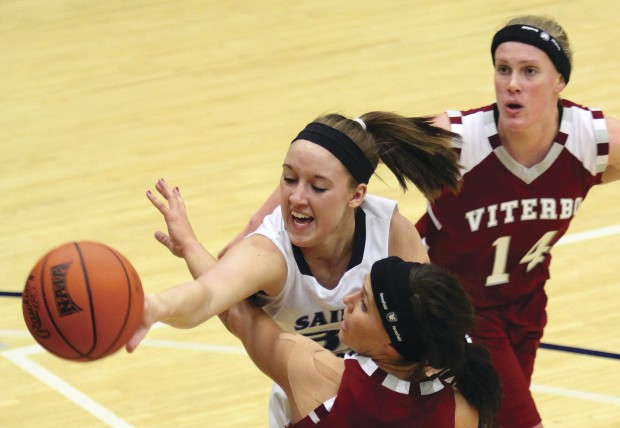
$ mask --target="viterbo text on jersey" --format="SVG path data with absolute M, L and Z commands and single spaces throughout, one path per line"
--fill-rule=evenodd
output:
M 501 224 L 506 224 L 518 221 L 567 219 L 574 216 L 581 203 L 584 198 L 580 197 L 578 198 L 562 198 L 558 199 L 552 198 L 532 198 L 517 200 L 506 201 L 498 204 L 494 204 L 466 212 L 465 216 L 469 223 L 470 229 L 473 232 L 478 231 L 484 220 L 487 228 L 491 228 Z

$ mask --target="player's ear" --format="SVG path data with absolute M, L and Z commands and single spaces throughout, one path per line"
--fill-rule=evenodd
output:
M 364 199 L 367 193 L 367 184 L 361 183 L 356 186 L 348 204 L 352 208 L 356 208 L 360 206 Z
M 567 85 L 565 80 L 561 73 L 556 73 L 558 74 L 558 78 L 555 85 L 555 91 L 557 94 L 561 93 L 566 86 Z

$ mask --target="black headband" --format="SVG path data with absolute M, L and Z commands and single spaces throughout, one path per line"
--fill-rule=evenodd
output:
M 545 52 L 551 60 L 560 74 L 564 77 L 565 82 L 568 83 L 571 71 L 571 64 L 562 47 L 558 41 L 549 34 L 538 28 L 528 25 L 511 25 L 503 28 L 496 33 L 493 39 L 491 47 L 491 52 L 494 65 L 495 59 L 494 55 L 495 51 L 500 44 L 511 41 L 523 43 L 531 45 Z
M 410 278 L 413 267 L 420 265 L 414 262 L 406 262 L 394 255 L 374 263 L 371 269 L 371 285 L 376 306 L 379 311 L 384 327 L 390 338 L 391 344 L 402 356 L 411 361 L 420 361 L 423 354 L 423 339 L 421 326 L 412 310 L 410 300 Z
M 292 142 L 302 139 L 317 144 L 331 152 L 347 169 L 358 183 L 365 183 L 367 184 L 374 171 L 373 165 L 359 147 L 345 134 L 329 126 L 316 122 L 312 122 L 304 128 Z

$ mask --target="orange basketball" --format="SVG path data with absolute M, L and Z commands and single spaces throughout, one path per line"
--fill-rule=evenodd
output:
M 78 361 L 93 361 L 108 356 L 123 347 L 138 327 L 142 318 L 144 296 L 140 279 L 134 268 L 124 256 L 110 247 L 99 243 L 82 241 L 67 243 L 50 251 L 39 260 L 28 277 L 22 297 L 22 310 L 27 327 L 36 341 L 48 351 L 61 358 Z

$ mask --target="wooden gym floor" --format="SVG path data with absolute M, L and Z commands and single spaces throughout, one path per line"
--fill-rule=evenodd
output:
M 255 369 L 236 341 L 214 320 L 192 330 L 155 329 L 133 356 L 122 352 L 104 360 L 86 364 L 66 362 L 41 351 L 26 331 L 17 297 L 32 266 L 49 249 L 70 240 L 99 240 L 125 253 L 140 273 L 146 292 L 154 292 L 189 279 L 183 262 L 170 256 L 151 236 L 164 223 L 143 194 L 160 177 L 181 188 L 197 234 L 214 253 L 228 242 L 275 187 L 287 144 L 305 124 L 323 112 L 336 111 L 353 116 L 372 110 L 387 110 L 409 115 L 435 114 L 449 108 L 474 108 L 494 99 L 489 47 L 492 34 L 512 15 L 530 13 L 554 16 L 566 27 L 575 50 L 575 69 L 564 97 L 620 117 L 619 57 L 613 44 L 620 39 L 617 1 L 543 0 L 345 1 L 137 0 L 83 1 L 71 0 L 3 0 L 0 5 L 0 269 L 2 276 L 0 303 L 0 427 L 265 427 L 270 382 Z M 567 348 L 539 350 L 533 388 L 546 427 L 620 427 L 620 316 L 618 311 L 620 246 L 620 183 L 594 188 L 565 238 L 554 251 L 546 344 Z M 424 211 L 425 202 L 415 190 L 404 196 L 384 172 L 385 184 L 374 178 L 372 192 L 398 199 L 401 210 L 414 221 Z

